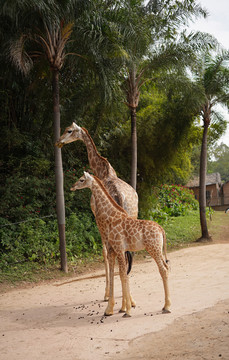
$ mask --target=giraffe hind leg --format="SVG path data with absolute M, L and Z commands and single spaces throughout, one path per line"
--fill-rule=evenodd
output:
M 170 309 L 171 304 L 169 288 L 168 282 L 168 278 L 169 266 L 164 260 L 161 249 L 157 251 L 157 250 L 149 248 L 146 248 L 147 252 L 153 257 L 158 267 L 163 283 L 165 299 L 165 302 L 164 306 L 162 310 L 163 313 L 169 313 L 171 312 Z
M 159 271 L 162 278 L 163 282 L 165 297 L 165 304 L 162 310 L 163 313 L 168 313 L 172 312 L 170 310 L 171 303 L 169 290 L 168 279 L 168 265 L 165 263 L 163 258 L 161 254 L 161 256 L 160 258 L 155 260 L 158 266 Z

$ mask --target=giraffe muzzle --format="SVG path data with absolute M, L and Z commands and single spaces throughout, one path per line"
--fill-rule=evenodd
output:
M 59 147 L 57 148 L 62 148 L 64 145 L 64 143 L 62 143 L 59 141 L 58 140 L 55 144 L 55 146 Z

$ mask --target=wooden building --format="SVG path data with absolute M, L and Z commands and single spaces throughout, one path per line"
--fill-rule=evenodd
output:
M 213 209 L 218 210 L 225 210 L 229 208 L 229 181 L 225 182 L 227 183 L 222 183 L 220 174 L 218 173 L 214 173 L 212 174 L 207 174 L 206 179 L 206 206 L 211 206 Z M 193 190 L 196 199 L 199 200 L 199 177 L 196 177 L 192 179 L 185 185 L 189 188 Z

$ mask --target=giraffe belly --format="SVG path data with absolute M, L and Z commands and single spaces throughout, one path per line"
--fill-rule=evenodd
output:
M 144 250 L 145 248 L 142 243 L 140 243 L 136 242 L 135 244 L 131 244 L 127 245 L 125 251 L 129 251 L 134 252 Z
M 151 249 L 153 252 L 153 249 L 157 247 L 162 249 L 163 243 L 163 236 L 162 232 L 158 229 L 157 229 L 153 228 L 146 230 L 148 229 L 140 230 L 139 232 L 135 233 L 131 232 L 127 235 L 126 233 L 126 237 L 125 246 L 126 251 L 140 251 L 146 249 Z
M 126 251 L 134 251 L 132 252 L 138 251 L 146 249 L 145 248 L 142 236 L 142 234 L 139 234 L 130 236 L 132 235 L 127 236 L 127 242 L 126 240 L 125 245 Z

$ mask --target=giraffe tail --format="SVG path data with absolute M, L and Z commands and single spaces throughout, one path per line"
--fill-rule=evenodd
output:
M 126 262 L 128 265 L 127 271 L 127 275 L 129 274 L 132 268 L 133 258 L 133 254 L 131 252 L 127 251 L 125 253 Z
M 164 229 L 162 229 L 163 231 L 162 230 L 163 234 L 163 248 L 165 259 L 166 266 L 168 270 L 171 270 L 171 264 L 167 257 L 167 244 L 166 235 Z

